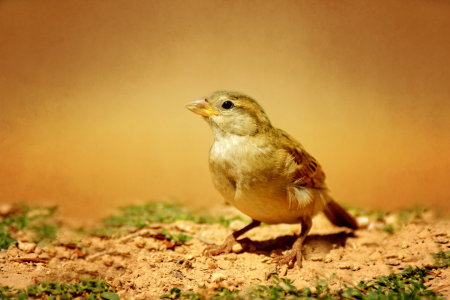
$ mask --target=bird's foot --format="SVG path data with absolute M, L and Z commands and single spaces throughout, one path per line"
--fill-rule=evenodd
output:
M 294 265 L 295 261 L 300 269 L 302 268 L 302 262 L 303 256 L 301 250 L 302 250 L 303 238 L 299 238 L 294 244 L 291 250 L 286 254 L 282 256 L 278 257 L 273 260 L 277 265 L 277 267 L 282 267 L 280 266 L 286 265 L 289 267 L 293 267 L 293 263 Z
M 237 242 L 233 235 L 229 235 L 226 239 L 223 244 L 219 245 L 214 245 L 206 247 L 202 252 L 204 256 L 213 256 L 218 255 L 224 253 L 226 254 L 231 252 L 232 250 L 233 245 L 237 243 Z

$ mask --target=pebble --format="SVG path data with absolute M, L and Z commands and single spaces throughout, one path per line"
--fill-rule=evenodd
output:
M 312 255 L 310 258 L 311 261 L 323 261 L 323 257 L 320 255 L 319 255 L 315 254 L 317 255 Z
M 226 276 L 222 273 L 218 272 L 216 272 L 211 275 L 211 281 L 214 282 L 219 282 L 225 280 Z
M 394 224 L 398 223 L 398 217 L 395 215 L 388 215 L 385 219 L 386 224 Z
M 438 244 L 445 244 L 449 243 L 449 240 L 446 238 L 440 237 L 438 237 L 434 239 L 434 242 Z
M 232 252 L 235 253 L 239 253 L 243 251 L 243 248 L 241 244 L 237 243 L 233 245 L 232 248 Z
M 102 259 L 103 264 L 108 267 L 112 266 L 114 262 L 114 261 L 109 255 L 105 255 Z
M 115 252 L 119 255 L 124 256 L 128 256 L 130 254 L 130 250 L 128 246 L 124 245 L 116 245 L 115 248 Z
M 46 246 L 42 248 L 43 252 L 49 256 L 50 257 L 55 257 L 56 255 L 56 250 L 55 248 Z
M 187 233 L 191 233 L 195 232 L 193 224 L 191 222 L 183 221 L 176 221 L 174 225 L 175 228 L 179 230 Z
M 261 262 L 266 263 L 270 262 L 271 261 L 273 260 L 269 257 L 266 256 L 262 258 L 261 261 Z
M 406 242 L 402 242 L 400 246 L 402 249 L 405 249 L 410 247 L 410 245 Z
M 93 248 L 97 251 L 104 251 L 106 248 L 105 243 L 102 241 L 95 241 L 93 244 Z
M 0 206 L 0 214 L 1 216 L 5 216 L 9 214 L 13 209 L 13 205 L 11 204 L 3 204 L 1 205 Z
M 396 259 L 386 259 L 385 262 L 385 264 L 392 266 L 396 266 L 400 265 L 400 262 Z
M 181 272 L 183 271 L 177 270 L 173 270 L 172 272 L 172 276 L 173 274 L 176 278 L 180 278 L 181 279 L 185 277 L 185 275 Z
M 19 242 L 18 244 L 18 248 L 23 251 L 27 253 L 30 253 L 34 251 L 36 247 L 36 244 L 34 243 L 23 242 Z
M 237 259 L 237 255 L 227 255 L 229 256 L 225 256 L 224 259 L 230 261 L 236 261 Z
M 324 260 L 325 263 L 331 263 L 333 260 L 334 259 L 330 256 L 326 256 Z
M 141 237 L 137 237 L 134 241 L 135 246 L 139 248 L 141 248 L 145 247 L 146 243 L 146 240 L 145 239 Z
M 56 257 L 57 257 L 61 259 L 69 259 L 71 258 L 71 254 L 66 248 L 62 247 L 56 247 Z
M 357 220 L 358 226 L 361 228 L 366 228 L 368 227 L 370 223 L 370 219 L 366 216 L 360 216 L 362 217 L 358 217 Z
M 161 246 L 158 242 L 152 239 L 151 239 L 147 241 L 146 244 L 145 248 L 148 250 L 159 250 Z
M 228 228 L 233 231 L 239 230 L 243 228 L 246 224 L 246 223 L 240 220 L 234 220 L 229 224 Z
M 360 269 L 360 266 L 355 265 L 354 264 L 351 268 L 352 271 L 356 271 Z
M 348 263 L 340 263 L 338 266 L 339 269 L 352 269 L 352 265 Z

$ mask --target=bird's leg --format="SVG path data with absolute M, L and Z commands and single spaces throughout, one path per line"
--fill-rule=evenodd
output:
M 291 250 L 285 255 L 279 257 L 273 260 L 277 263 L 277 267 L 285 264 L 289 265 L 295 261 L 297 261 L 297 264 L 301 269 L 302 265 L 302 254 L 301 250 L 302 250 L 303 243 L 312 226 L 312 220 L 309 216 L 308 218 L 301 218 L 301 231 L 300 235 L 294 243 Z
M 203 254 L 207 256 L 212 256 L 217 255 L 223 253 L 230 253 L 234 244 L 237 243 L 237 238 L 248 231 L 260 225 L 261 223 L 262 222 L 256 220 L 252 220 L 252 222 L 241 229 L 234 232 L 229 236 L 226 239 L 222 245 L 213 245 L 208 247 L 203 250 Z

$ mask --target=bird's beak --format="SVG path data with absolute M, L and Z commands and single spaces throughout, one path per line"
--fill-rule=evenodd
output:
M 212 106 L 208 103 L 206 99 L 201 99 L 190 102 L 186 106 L 187 108 L 193 112 L 202 116 L 209 117 L 213 115 L 219 115 L 219 112 L 218 112 L 212 108 Z

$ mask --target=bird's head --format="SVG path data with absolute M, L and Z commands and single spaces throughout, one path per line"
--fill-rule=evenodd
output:
M 193 112 L 203 116 L 212 128 L 214 135 L 222 135 L 231 134 L 243 136 L 250 135 L 254 135 L 268 130 L 271 126 L 270 122 L 262 107 L 253 99 L 239 92 L 221 91 L 217 91 L 203 99 L 193 101 L 185 106 Z

